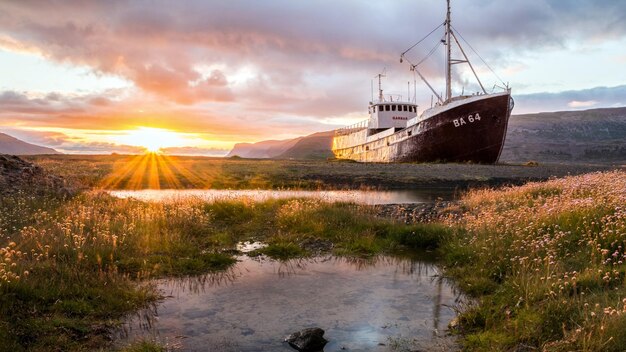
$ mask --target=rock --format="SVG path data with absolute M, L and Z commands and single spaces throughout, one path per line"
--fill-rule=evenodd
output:
M 4 196 L 19 193 L 40 195 L 49 194 L 64 198 L 70 197 L 77 192 L 67 185 L 65 180 L 61 177 L 47 173 L 44 169 L 39 166 L 12 155 L 6 155 L 0 154 L 0 196 Z
M 460 321 L 458 317 L 455 317 L 450 321 L 448 325 L 448 329 L 451 331 L 460 331 Z
M 325 332 L 323 329 L 315 327 L 317 328 L 309 328 L 293 333 L 286 338 L 284 342 L 288 342 L 290 346 L 299 351 L 304 352 L 315 352 L 322 351 L 324 347 L 328 342 L 323 336 Z

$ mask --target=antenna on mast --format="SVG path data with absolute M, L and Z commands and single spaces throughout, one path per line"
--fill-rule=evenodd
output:
M 417 101 L 416 98 L 416 77 L 415 72 L 413 76 L 414 80 L 414 88 L 413 103 L 415 103 L 415 105 Z
M 410 81 L 407 81 L 407 101 L 411 102 L 410 101 Z
M 386 68 L 384 68 L 383 71 L 375 76 L 376 77 L 378 78 L 379 97 L 379 101 L 382 102 L 384 101 L 384 97 L 382 87 L 382 77 L 386 77 L 385 72 L 386 72 Z

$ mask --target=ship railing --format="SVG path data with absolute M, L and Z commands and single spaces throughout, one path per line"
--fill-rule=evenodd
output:
M 368 128 L 369 120 L 364 120 L 354 124 L 340 128 L 335 130 L 335 135 L 338 136 L 347 135 Z

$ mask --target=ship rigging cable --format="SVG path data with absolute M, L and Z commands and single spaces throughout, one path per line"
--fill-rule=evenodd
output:
M 429 52 L 425 57 L 420 60 L 417 64 L 413 64 L 412 61 L 405 57 L 404 58 L 410 65 L 412 70 L 413 70 L 420 65 L 436 52 L 436 51 L 442 43 L 441 39 Z
M 507 86 L 504 82 L 498 75 L 490 66 L 480 55 L 471 45 L 462 35 L 458 30 L 451 25 L 451 26 L 455 33 L 459 35 L 461 38 L 470 48 L 480 59 L 487 67 L 496 77 L 503 85 Z
M 415 66 L 419 66 L 420 65 L 431 56 L 433 55 L 442 43 L 442 41 L 440 40 L 423 59 L 418 62 Z M 407 58 L 407 60 L 410 64 L 410 62 Z
M 406 50 L 401 54 L 401 60 L 404 55 L 418 45 L 445 24 L 445 21 L 442 23 L 434 29 L 428 34 L 413 45 Z

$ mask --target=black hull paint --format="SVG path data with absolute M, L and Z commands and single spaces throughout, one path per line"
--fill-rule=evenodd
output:
M 465 103 L 441 112 L 414 125 L 401 130 L 389 136 L 348 148 L 338 149 L 332 149 L 336 157 L 342 159 L 351 159 L 363 162 L 456 162 L 493 163 L 498 161 L 504 143 L 511 107 L 511 101 L 510 94 L 499 94 L 495 96 Z M 478 113 L 479 119 L 475 118 Z

